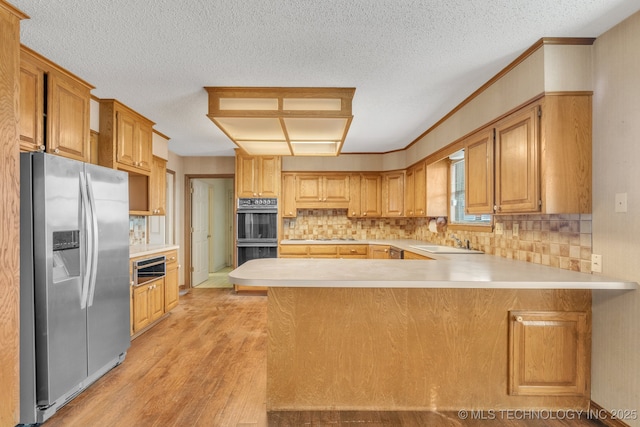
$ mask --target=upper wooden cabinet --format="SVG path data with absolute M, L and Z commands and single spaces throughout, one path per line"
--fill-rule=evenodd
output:
M 426 163 L 424 160 L 407 169 L 405 180 L 405 216 L 410 217 L 424 217 L 427 213 L 427 193 L 426 170 Z
M 447 160 L 443 160 L 426 165 L 426 186 L 424 191 L 427 196 L 420 195 L 420 197 L 416 196 L 418 200 L 422 203 L 422 197 L 426 197 L 426 216 L 431 217 L 444 217 L 448 215 L 449 199 L 449 170 L 450 162 Z M 420 176 L 420 181 L 423 179 Z
M 20 86 L 20 146 L 22 151 L 43 151 L 86 162 L 90 161 L 90 93 L 92 86 L 31 50 L 22 45 L 21 51 Z
M 236 197 L 241 198 L 264 197 L 278 197 L 280 194 L 280 188 L 281 156 L 252 156 L 245 153 L 240 150 L 236 150 Z
M 405 173 L 404 171 L 395 171 L 382 174 L 382 216 L 387 217 L 399 217 L 404 216 L 404 199 L 405 191 L 404 187 Z
M 382 217 L 382 178 L 380 174 L 360 174 L 360 214 L 355 216 L 370 217 Z
M 151 171 L 152 153 L 152 130 L 154 123 L 116 100 L 112 99 L 102 99 L 100 103 L 99 161 L 99 165 L 143 175 L 149 175 Z
M 295 174 L 291 173 L 282 173 L 282 192 L 280 206 L 280 211 L 283 217 L 295 218 L 297 215 L 297 210 L 295 198 Z
M 525 107 L 491 126 L 469 137 L 465 145 L 466 191 L 467 212 L 477 214 L 545 213 L 550 214 L 573 213 L 591 213 L 591 152 L 591 95 L 547 95 L 538 102 Z
M 149 191 L 150 203 L 151 215 L 165 215 L 166 211 L 166 160 L 156 156 L 153 156 L 152 161 L 152 166 L 151 170 Z
M 495 194 L 495 213 L 508 213 L 539 212 L 541 206 L 540 193 L 539 134 L 538 115 L 540 111 L 540 107 L 536 105 L 514 114 L 497 124 L 495 130 Z
M 350 199 L 350 178 L 349 174 L 337 174 L 329 173 L 327 174 L 296 174 L 295 179 L 295 201 L 297 206 L 302 207 L 313 207 L 317 208 L 326 207 L 336 207 L 346 206 Z
M 494 174 L 493 170 L 494 164 L 494 129 L 490 128 L 481 131 L 469 137 L 465 145 L 465 182 L 466 212 L 470 214 L 480 214 L 493 212 L 494 202 Z

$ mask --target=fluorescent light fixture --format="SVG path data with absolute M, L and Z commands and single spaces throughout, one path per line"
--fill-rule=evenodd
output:
M 248 87 L 205 87 L 209 95 L 209 108 L 208 117 L 238 146 L 249 154 L 258 155 L 274 155 L 337 156 L 340 152 L 353 118 L 351 106 L 355 88 L 296 88 L 276 87 L 272 88 Z

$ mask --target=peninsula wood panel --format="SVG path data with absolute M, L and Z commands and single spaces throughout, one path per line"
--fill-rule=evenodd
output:
M 590 313 L 591 292 L 579 290 L 432 289 L 297 288 L 268 288 L 268 305 L 267 410 L 439 410 L 511 408 L 586 409 L 589 404 L 590 386 L 587 378 L 584 394 L 579 396 L 514 396 L 508 394 L 508 369 L 509 311 L 531 309 Z
M 19 33 L 20 20 L 27 17 L 4 1 L 0 0 L 0 156 L 2 163 L 0 171 L 0 249 L 0 340 L 0 375 L 2 386 L 0 390 L 0 426 L 12 426 L 17 423 L 19 411 L 19 297 L 20 288 L 19 267 L 20 236 L 19 223 L 20 212 L 19 188 L 19 159 L 20 141 L 19 137 L 20 75 L 20 56 Z

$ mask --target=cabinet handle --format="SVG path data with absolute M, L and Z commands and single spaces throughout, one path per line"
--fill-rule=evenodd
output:
M 258 196 L 262 197 L 262 193 L 260 193 L 262 192 L 258 193 Z
M 514 320 L 517 322 L 522 323 L 523 321 L 523 320 L 522 316 L 514 316 Z
M 321 201 L 322 201 L 322 198 L 320 196 L 318 200 Z
M 352 213 L 352 216 L 355 216 L 356 214 L 356 213 L 354 210 Z
M 364 214 L 363 212 L 363 216 L 366 216 L 367 215 L 366 211 Z
M 39 148 L 40 151 L 43 152 L 47 149 L 46 148 L 45 145 L 40 145 Z
M 55 154 L 59 154 L 60 152 L 59 148 L 55 148 L 54 151 Z
M 292 210 L 291 212 L 290 210 L 289 215 L 293 215 Z
M 353 249 L 350 250 L 351 253 L 355 253 L 356 251 Z

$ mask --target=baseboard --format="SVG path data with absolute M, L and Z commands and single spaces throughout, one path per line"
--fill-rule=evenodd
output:
M 626 423 L 619 418 L 625 417 L 625 414 L 621 413 L 615 416 L 610 412 L 598 404 L 590 400 L 590 419 L 596 419 L 608 427 L 631 427 Z

